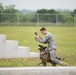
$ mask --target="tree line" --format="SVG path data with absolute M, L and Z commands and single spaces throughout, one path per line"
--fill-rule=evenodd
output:
M 37 16 L 39 16 L 39 17 L 40 20 L 38 21 L 43 22 L 51 22 L 55 23 L 56 21 L 57 16 L 58 18 L 58 22 L 63 22 L 61 23 L 69 22 L 73 22 L 74 20 L 75 15 L 76 13 L 76 9 L 72 10 L 74 11 L 65 10 L 63 11 L 51 9 L 50 10 L 44 9 L 39 9 L 41 10 L 37 10 L 37 11 L 32 14 L 34 15 L 28 15 L 30 14 L 27 15 L 23 14 L 24 15 L 19 15 L 19 21 L 24 22 L 29 22 L 27 21 L 32 22 L 37 22 Z M 0 5 L 0 22 L 5 22 L 9 21 L 12 22 L 16 22 L 17 20 L 18 15 L 17 17 L 18 14 L 22 14 L 23 13 L 22 12 L 15 8 L 15 5 L 11 5 L 7 6 L 4 7 L 1 2 Z M 68 14 L 67 16 L 65 15 Z M 38 13 L 39 15 L 37 15 Z

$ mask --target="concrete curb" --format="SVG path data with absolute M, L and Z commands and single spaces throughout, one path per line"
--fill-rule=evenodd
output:
M 0 68 L 0 75 L 76 75 L 76 67 L 13 67 L 11 68 Z

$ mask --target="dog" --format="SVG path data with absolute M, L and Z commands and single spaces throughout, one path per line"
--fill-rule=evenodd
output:
M 40 56 L 41 62 L 37 65 L 40 66 L 38 65 L 43 64 L 43 66 L 47 66 L 42 63 L 46 62 L 44 63 L 48 62 L 52 64 L 52 66 L 56 66 L 57 64 L 51 61 L 50 57 L 50 53 L 45 50 L 47 47 L 45 47 L 41 45 L 38 46 L 41 47 L 37 49 L 40 50 Z M 59 60 L 63 60 L 62 61 L 66 58 L 63 58 L 55 57 Z

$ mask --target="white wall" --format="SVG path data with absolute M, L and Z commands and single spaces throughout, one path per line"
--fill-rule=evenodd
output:
M 0 57 L 1 59 L 6 58 L 4 59 L 9 58 L 34 58 L 32 57 L 37 58 L 39 57 L 39 53 L 34 52 L 30 52 L 30 48 L 28 47 L 22 46 L 18 46 L 18 41 L 12 40 L 6 40 L 6 35 L 2 34 L 0 34 Z

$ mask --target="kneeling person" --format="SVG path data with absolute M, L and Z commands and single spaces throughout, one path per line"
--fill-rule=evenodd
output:
M 54 37 L 51 33 L 46 30 L 47 29 L 43 27 L 43 28 L 40 29 L 40 32 L 44 35 L 46 36 L 43 38 L 41 38 L 41 37 L 37 35 L 35 36 L 36 40 L 37 41 L 41 43 L 49 44 L 48 45 L 47 51 L 50 53 L 50 58 L 53 62 L 62 66 L 64 65 L 55 57 L 57 57 L 56 54 L 57 46 L 56 48 L 56 43 Z M 44 63 L 45 65 L 45 62 Z

